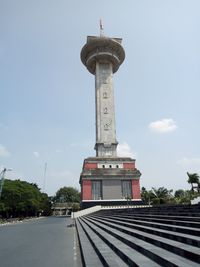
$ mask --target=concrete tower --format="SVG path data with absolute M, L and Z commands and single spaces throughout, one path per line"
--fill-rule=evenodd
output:
M 96 142 L 95 146 L 96 152 L 96 156 L 105 157 L 110 157 L 117 156 L 116 150 L 117 146 L 115 120 L 114 97 L 113 73 L 117 71 L 119 67 L 124 60 L 125 56 L 124 50 L 121 44 L 122 39 L 119 38 L 95 37 L 88 36 L 86 45 L 83 48 L 81 52 L 81 59 L 83 63 L 87 68 L 89 72 L 95 75 L 95 90 L 96 112 Z
M 89 157 L 84 160 L 83 167 L 80 178 L 81 192 L 81 199 L 82 209 L 96 205 L 123 205 L 127 203 L 127 199 L 129 200 L 129 204 L 141 203 L 139 180 L 141 174 L 135 167 L 135 159 L 123 157 L 117 157 L 117 146 L 115 120 L 114 95 L 113 75 L 118 69 L 124 60 L 125 54 L 123 47 L 121 46 L 122 38 L 109 38 L 101 35 L 99 37 L 93 36 L 88 36 L 87 41 L 81 52 L 81 61 L 87 68 L 89 72 L 95 75 L 95 98 L 96 120 L 96 142 L 95 147 L 96 153 L 96 157 Z

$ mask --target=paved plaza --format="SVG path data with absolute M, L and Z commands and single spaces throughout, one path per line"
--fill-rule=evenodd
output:
M 49 217 L 45 218 L 37 219 L 24 222 L 7 225 L 0 227 L 0 247 L 1 267 L 9 267 L 13 266 L 18 267 L 67 267 L 65 266 L 74 267 L 81 267 L 79 250 L 77 244 L 75 228 L 70 226 L 72 222 L 71 218 L 61 217 Z

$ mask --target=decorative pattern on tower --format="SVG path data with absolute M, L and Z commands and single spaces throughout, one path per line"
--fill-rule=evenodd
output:
M 122 38 L 110 38 L 102 36 L 98 37 L 92 36 L 87 36 L 87 42 L 81 52 L 81 59 L 83 63 L 92 74 L 95 75 L 95 92 L 96 114 L 96 141 L 95 148 L 97 157 L 117 157 L 117 144 L 116 135 L 115 116 L 114 97 L 113 73 L 115 73 L 124 60 L 125 54 L 123 47 L 121 46 Z

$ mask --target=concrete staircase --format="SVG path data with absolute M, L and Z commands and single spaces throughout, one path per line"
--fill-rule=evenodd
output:
M 143 266 L 147 267 L 166 266 L 179 266 L 183 267 L 200 266 L 200 205 L 173 206 L 130 209 L 116 210 L 101 210 L 91 214 L 77 218 L 76 222 L 82 257 L 83 266 L 99 267 L 102 266 Z

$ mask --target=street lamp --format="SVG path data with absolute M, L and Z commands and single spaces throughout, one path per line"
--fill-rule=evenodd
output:
M 3 186 L 4 185 L 5 175 L 6 171 L 12 171 L 12 169 L 8 168 L 10 169 L 5 168 L 1 171 L 0 176 L 1 180 L 0 181 L 0 198 L 1 198 Z

